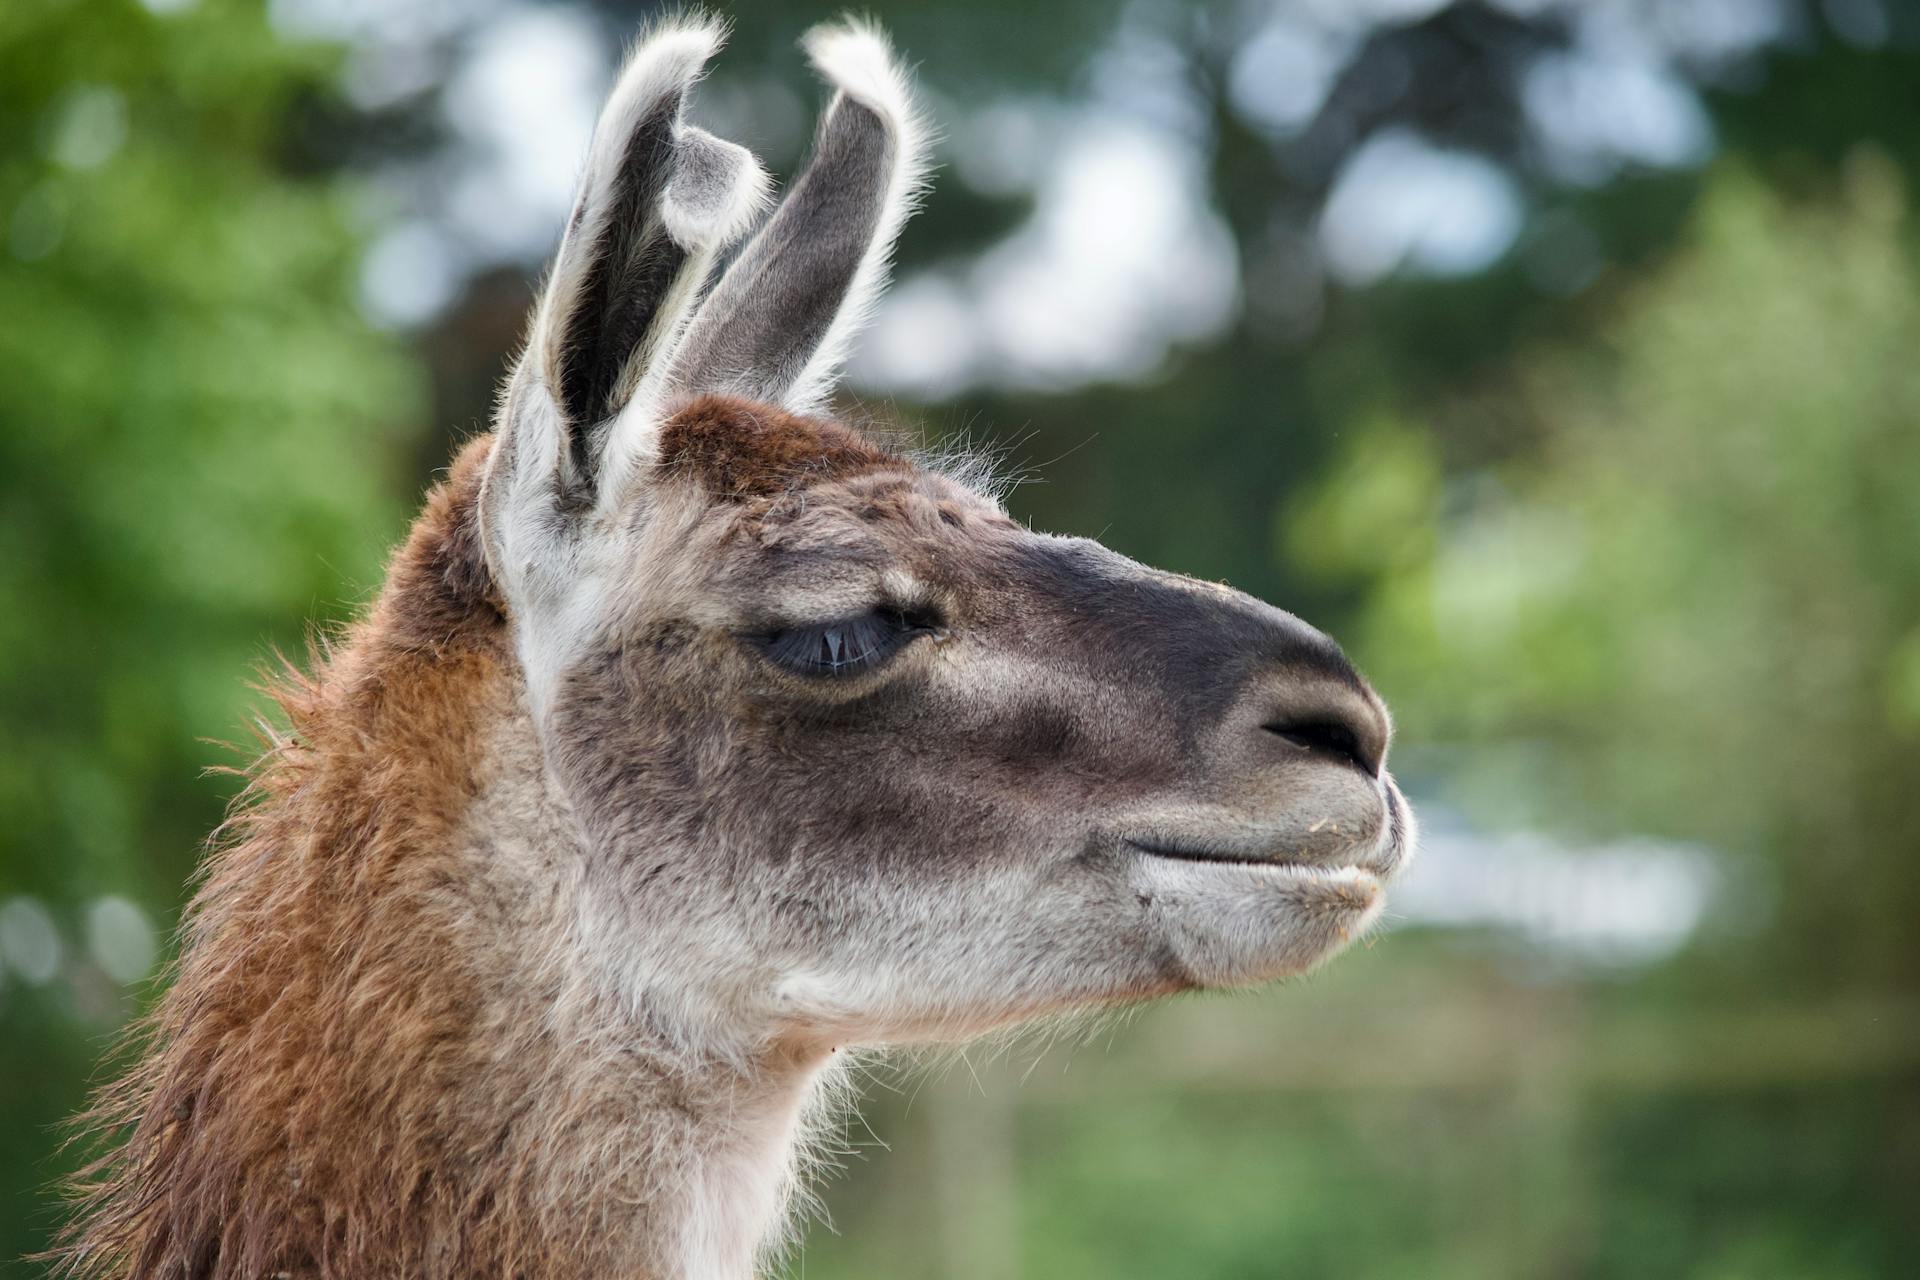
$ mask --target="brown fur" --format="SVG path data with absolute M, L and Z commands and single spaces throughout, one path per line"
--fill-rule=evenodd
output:
M 471 1084 L 472 1029 L 482 1010 L 474 972 L 452 934 L 453 834 L 476 787 L 477 737 L 510 697 L 502 615 L 477 549 L 473 502 L 490 441 L 469 445 L 397 554 L 379 602 L 309 677 L 291 672 L 272 689 L 289 725 L 255 765 L 251 789 L 210 860 L 189 912 L 177 978 L 145 1026 L 145 1053 L 133 1071 L 106 1092 L 88 1119 L 97 1132 L 124 1140 L 89 1171 L 82 1216 L 60 1257 L 72 1274 L 197 1277 L 448 1273 L 512 1273 L 478 1265 L 483 1249 L 498 1262 L 525 1254 L 527 1226 L 505 1220 L 509 1196 L 465 1176 L 482 1168 L 492 1153 L 463 1146 L 445 1115 Z M 421 1228 L 460 1217 L 476 1224 L 466 1236 Z
M 711 394 L 692 399 L 665 423 L 660 444 L 661 465 L 668 473 L 693 477 L 715 496 L 734 498 L 762 497 L 781 492 L 801 480 L 848 478 L 865 471 L 883 468 L 909 469 L 906 463 L 846 426 L 833 421 L 799 416 L 771 406 L 731 396 Z

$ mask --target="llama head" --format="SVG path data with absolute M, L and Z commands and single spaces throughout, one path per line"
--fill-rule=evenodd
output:
M 806 47 L 833 91 L 810 162 L 770 214 L 753 157 L 683 121 L 683 101 L 722 39 L 718 25 L 695 21 L 656 31 L 630 59 L 599 122 L 577 204 L 507 394 L 479 509 L 487 562 L 504 598 L 547 778 L 564 798 L 580 837 L 578 953 L 628 1007 L 692 1039 L 821 1044 L 947 1039 L 1045 1013 L 1285 976 L 1318 963 L 1368 927 L 1412 841 L 1410 815 L 1384 767 L 1390 725 L 1381 703 L 1329 639 L 1292 616 L 1226 588 L 1148 569 L 1088 541 L 1039 535 L 1008 518 L 992 495 L 815 413 L 886 271 L 887 255 L 924 175 L 927 138 L 884 37 L 856 24 L 815 31 Z M 716 282 L 716 258 L 758 222 Z

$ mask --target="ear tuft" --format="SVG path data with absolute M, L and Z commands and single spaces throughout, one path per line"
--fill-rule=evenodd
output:
M 764 211 L 769 201 L 770 178 L 755 156 L 742 147 L 693 126 L 684 126 L 676 143 L 675 171 L 663 198 L 662 217 L 669 236 L 685 250 L 725 246 L 742 236 Z
M 813 69 L 835 89 L 880 115 L 893 135 L 903 161 L 898 179 L 907 190 L 916 192 L 925 185 L 928 169 L 929 131 L 915 103 L 908 76 L 896 58 L 888 36 L 873 23 L 849 16 L 837 22 L 818 25 L 804 34 L 801 44 Z

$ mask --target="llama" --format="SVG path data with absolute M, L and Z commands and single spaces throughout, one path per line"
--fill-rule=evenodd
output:
M 207 861 L 170 989 L 147 1020 L 139 1058 L 90 1113 L 107 1149 L 84 1179 L 60 1259 L 70 1274 L 217 1280 L 265 1277 L 750 1277 L 786 1239 L 808 1130 L 855 1048 L 951 1042 L 1049 1015 L 1267 981 L 1308 970 L 1369 928 L 1413 842 L 1411 814 L 1383 766 L 1391 727 L 1382 704 L 1331 640 L 1294 617 L 1227 588 L 1147 569 L 1087 540 L 1043 536 L 1010 519 L 992 495 L 820 413 L 927 173 L 928 135 L 884 35 L 854 21 L 813 30 L 804 47 L 833 92 L 808 163 L 775 208 L 753 156 L 683 120 L 684 100 L 723 40 L 718 22 L 692 17 L 657 28 L 635 49 L 599 119 L 574 209 L 489 436 L 470 441 L 428 499 L 367 615 L 276 691 L 286 717 Z

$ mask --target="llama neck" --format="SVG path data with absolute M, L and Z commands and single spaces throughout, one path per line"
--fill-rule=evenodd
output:
M 603 927 L 577 825 L 546 769 L 474 529 L 474 503 L 487 443 L 468 448 L 394 560 L 383 597 L 331 660 L 279 690 L 292 732 L 271 747 L 254 774 L 255 803 L 237 816 L 191 908 L 176 982 L 152 1016 L 142 1058 L 96 1105 L 96 1130 L 130 1135 L 97 1166 L 64 1255 L 75 1276 L 191 1276 L 203 1280 L 374 1275 L 743 1279 L 783 1227 L 803 1124 L 831 1056 L 735 1037 L 723 1047 L 678 1034 L 607 963 L 633 941 Z M 663 972 L 649 990 L 673 989 Z
M 592 922 L 604 918 L 576 824 L 545 766 L 522 698 L 491 732 L 481 784 L 462 829 L 472 884 L 481 900 L 527 904 L 495 959 L 502 972 L 488 983 L 500 1006 L 486 1021 L 504 1039 L 489 1056 L 506 1078 L 481 1094 L 528 1100 L 517 1117 L 496 1116 L 493 1126 L 512 1125 L 527 1162 L 542 1164 L 547 1198 L 577 1220 L 600 1222 L 600 1238 L 624 1241 L 607 1255 L 602 1273 L 733 1280 L 753 1275 L 755 1260 L 783 1242 L 807 1128 L 836 1056 L 825 1046 L 706 1044 L 688 1038 L 684 1021 L 631 995 L 630 973 L 608 954 L 623 947 Z M 670 977 L 641 988 L 671 985 Z

